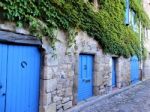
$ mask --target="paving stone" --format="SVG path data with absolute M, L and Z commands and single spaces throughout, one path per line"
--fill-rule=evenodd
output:
M 88 107 L 86 107 L 81 110 L 77 110 L 74 112 L 150 112 L 150 80 L 148 80 L 144 82 L 134 87 L 133 87 L 126 91 L 119 94 L 115 95 L 112 97 L 101 100 L 98 102 Z

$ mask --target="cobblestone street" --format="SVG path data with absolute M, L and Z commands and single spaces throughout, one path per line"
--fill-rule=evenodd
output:
M 126 91 L 111 97 L 107 99 L 104 99 L 99 102 L 97 102 L 97 103 L 90 106 L 85 109 L 80 111 L 81 112 L 150 112 L 150 80 L 148 81 L 146 81 Z

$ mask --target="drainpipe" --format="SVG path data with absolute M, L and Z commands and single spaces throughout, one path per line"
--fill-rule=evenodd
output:
M 141 53 L 140 66 L 140 80 L 143 80 L 143 61 L 142 56 L 143 58 L 142 47 L 142 25 L 140 21 L 140 33 L 139 31 L 140 35 L 140 43 Z

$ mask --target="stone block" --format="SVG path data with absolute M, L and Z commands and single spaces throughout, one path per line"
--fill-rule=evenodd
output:
M 58 61 L 57 57 L 55 57 L 51 54 L 47 54 L 46 56 L 45 54 L 44 60 L 44 64 L 48 66 L 53 66 L 58 65 Z
M 73 92 L 72 94 L 72 88 L 70 87 L 68 88 L 66 88 L 65 96 L 72 96 Z
M 57 95 L 60 96 L 64 96 L 64 90 L 63 89 L 61 90 L 57 90 Z
M 68 109 L 72 107 L 72 101 L 70 101 L 68 102 L 64 104 L 63 103 L 63 108 L 64 110 Z
M 56 107 L 58 111 L 61 107 L 62 109 L 62 104 L 60 104 L 56 106 Z
M 42 85 L 41 83 L 42 89 L 42 90 L 46 92 L 47 93 L 49 93 L 55 91 L 57 87 L 57 79 L 52 79 L 48 80 L 42 80 Z
M 51 102 L 51 93 L 47 93 L 49 94 L 41 94 L 40 97 L 40 105 L 49 105 Z
M 29 35 L 30 34 L 29 31 L 28 31 L 23 28 L 17 27 L 16 30 L 17 33 Z
M 56 111 L 58 112 L 64 112 L 63 109 L 64 108 L 60 108 L 60 109 Z
M 99 87 L 95 86 L 94 89 L 94 95 L 99 95 Z
M 69 101 L 70 99 L 68 96 L 67 98 L 63 98 L 62 102 L 63 104 Z
M 45 66 L 43 69 L 43 73 L 41 77 L 41 78 L 46 80 L 51 79 L 52 79 L 53 73 L 52 69 L 50 68 L 52 67 Z
M 95 71 L 98 72 L 102 71 L 102 67 L 100 63 L 95 63 L 94 68 Z
M 62 97 L 56 96 L 53 97 L 53 102 L 57 102 L 62 100 Z
M 103 83 L 103 79 L 104 79 L 102 75 L 103 74 L 99 72 L 95 72 L 94 79 L 94 86 L 99 86 Z
M 9 23 L 11 22 L 4 24 L 0 24 L 0 29 L 10 31 L 15 31 L 15 27 L 16 27 L 14 23 Z
M 40 112 L 56 112 L 56 103 L 51 104 L 46 106 L 41 106 L 40 108 Z

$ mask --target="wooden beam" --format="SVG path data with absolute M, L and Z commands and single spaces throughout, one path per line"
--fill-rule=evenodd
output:
M 34 36 L 26 35 L 18 34 L 13 32 L 5 31 L 0 30 L 0 42 L 5 43 L 21 44 L 32 45 L 41 46 L 42 44 L 42 42 L 35 37 Z

